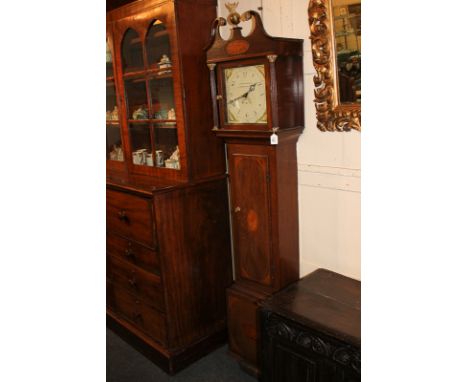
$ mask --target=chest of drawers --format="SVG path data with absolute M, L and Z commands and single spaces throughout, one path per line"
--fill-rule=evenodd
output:
M 153 360 L 169 373 L 174 373 L 223 342 L 226 335 L 226 305 L 225 290 L 232 283 L 226 183 L 224 178 L 191 185 L 178 185 L 139 189 L 116 183 L 108 182 L 107 199 L 107 303 L 108 325 L 120 334 L 136 348 Z

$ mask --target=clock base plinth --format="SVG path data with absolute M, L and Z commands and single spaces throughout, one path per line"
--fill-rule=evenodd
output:
M 244 360 L 240 359 L 238 361 L 239 366 L 245 373 L 250 375 L 255 378 L 259 379 L 261 374 L 259 367 L 258 367 L 255 365 L 253 365 Z
M 244 371 L 253 376 L 258 377 L 260 373 L 260 369 L 259 360 L 261 359 L 260 348 L 260 327 L 259 304 L 269 296 L 269 294 L 259 292 L 244 286 L 240 283 L 234 283 L 227 291 L 228 321 L 228 328 L 229 352 L 238 361 L 239 365 Z

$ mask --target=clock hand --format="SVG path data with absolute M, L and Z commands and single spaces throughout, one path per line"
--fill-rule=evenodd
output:
M 245 98 L 247 98 L 248 94 L 253 91 L 255 90 L 256 86 L 257 85 L 261 84 L 260 81 L 259 83 L 255 83 L 250 85 L 249 90 L 248 90 L 246 94 L 245 92 Z
M 243 98 L 247 98 L 249 91 L 247 91 L 247 92 L 238 97 L 235 98 L 227 102 L 230 104 L 233 103 L 238 100 Z
M 251 85 L 250 85 L 249 89 L 246 94 L 246 98 L 250 92 L 254 91 L 257 84 L 256 83 Z
M 253 83 L 255 84 L 251 84 L 247 92 L 238 97 L 235 98 L 229 101 L 228 104 L 231 104 L 238 100 L 243 98 L 248 99 L 248 94 L 255 90 L 257 84 L 261 84 L 259 83 Z

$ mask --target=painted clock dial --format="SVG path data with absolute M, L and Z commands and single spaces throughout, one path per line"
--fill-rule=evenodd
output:
M 265 69 L 264 65 L 252 65 L 247 66 L 224 69 L 224 77 L 226 100 L 226 122 L 232 124 L 240 123 L 259 124 L 267 124 L 267 114 L 265 76 Z

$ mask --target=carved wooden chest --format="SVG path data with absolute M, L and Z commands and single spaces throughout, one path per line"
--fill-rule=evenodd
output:
M 319 269 L 276 294 L 262 303 L 261 312 L 262 371 L 261 380 L 265 382 L 360 382 L 360 282 L 324 269 Z

